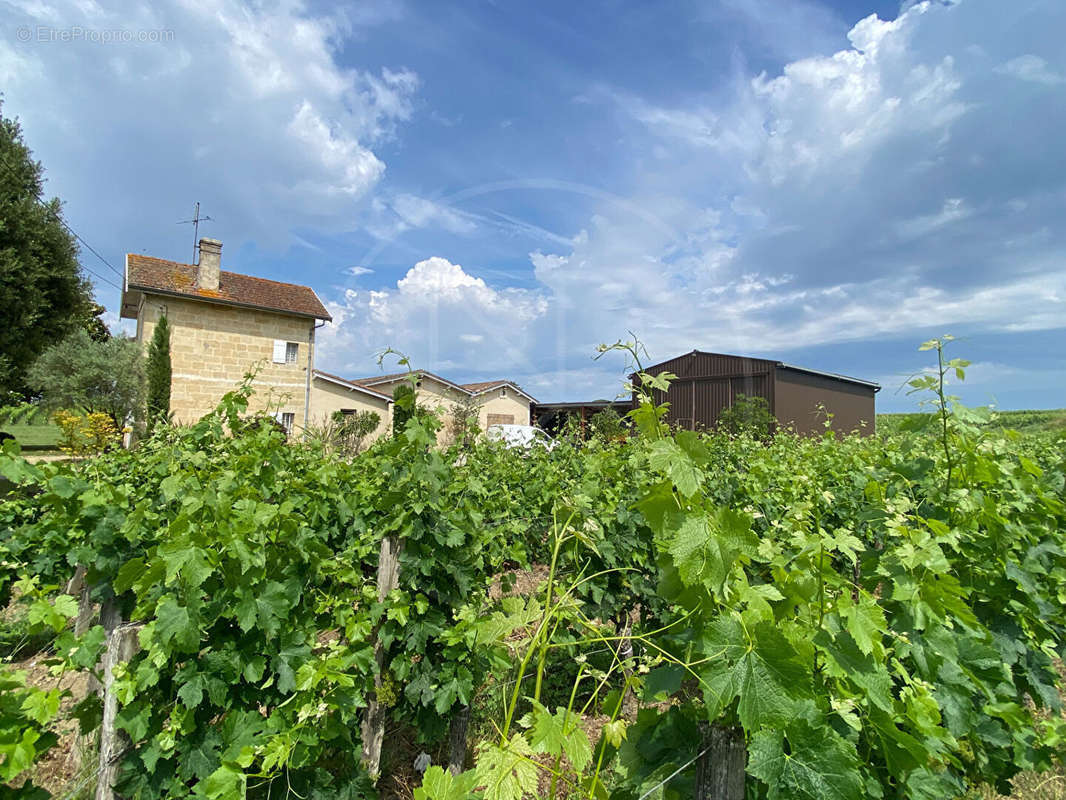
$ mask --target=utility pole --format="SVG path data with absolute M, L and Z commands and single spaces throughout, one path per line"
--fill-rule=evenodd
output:
M 200 204 L 198 200 L 195 204 L 194 215 L 192 219 L 180 221 L 176 224 L 193 224 L 194 235 L 193 244 L 193 264 L 198 263 L 198 251 L 199 241 L 198 230 L 200 222 L 213 221 L 210 216 L 200 216 Z

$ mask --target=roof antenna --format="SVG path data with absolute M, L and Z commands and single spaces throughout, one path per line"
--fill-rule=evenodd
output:
M 198 230 L 200 222 L 213 221 L 211 217 L 206 215 L 202 217 L 200 215 L 200 204 L 197 200 L 195 207 L 194 217 L 192 219 L 180 221 L 176 224 L 193 224 L 194 228 L 193 257 L 193 264 L 198 264 L 198 255 L 199 241 Z

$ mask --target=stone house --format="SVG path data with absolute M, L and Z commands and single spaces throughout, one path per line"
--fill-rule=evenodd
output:
M 121 317 L 136 320 L 136 339 L 146 347 L 160 318 L 165 315 L 171 328 L 172 388 L 171 409 L 177 422 L 191 423 L 205 414 L 252 369 L 256 370 L 253 410 L 268 410 L 288 431 L 308 425 L 313 371 L 315 330 L 332 318 L 312 288 L 221 270 L 221 242 L 205 238 L 200 240 L 198 264 L 192 265 L 131 253 L 126 255 Z
M 377 413 L 381 420 L 378 428 L 365 440 L 368 444 L 388 431 L 392 412 L 392 395 L 380 392 L 332 374 L 316 369 L 313 374 L 311 401 L 311 423 L 315 425 L 327 423 L 336 411 L 348 416 L 367 411 Z
M 483 431 L 491 424 L 530 424 L 530 412 L 535 400 L 516 384 L 507 380 L 500 380 L 466 384 L 459 384 L 425 370 L 419 370 L 415 372 L 416 378 L 416 400 L 420 405 L 435 410 L 446 423 L 438 436 L 443 443 L 449 436 L 447 422 L 460 405 L 474 405 L 477 409 L 479 426 Z M 351 386 L 358 386 L 391 398 L 395 389 L 410 380 L 408 372 L 402 372 L 357 379 L 347 382 Z M 313 401 L 317 409 L 318 400 Z

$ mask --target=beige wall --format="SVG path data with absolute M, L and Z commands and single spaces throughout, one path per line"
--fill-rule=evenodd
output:
M 438 444 L 448 444 L 451 439 L 448 422 L 455 405 L 463 396 L 461 392 L 428 376 L 421 376 L 419 380 L 419 385 L 416 390 L 416 401 L 419 405 L 437 412 L 443 424 L 442 428 L 438 431 Z M 383 383 L 377 384 L 370 388 L 391 397 L 396 387 L 409 382 L 406 376 Z
M 438 435 L 438 441 L 443 444 L 449 443 L 451 434 L 449 430 L 449 419 L 453 415 L 456 404 L 464 398 L 465 394 L 428 376 L 422 376 L 420 385 L 416 391 L 417 402 L 423 406 L 437 411 L 444 425 Z M 479 426 L 483 431 L 487 426 L 487 417 L 489 413 L 514 416 L 514 424 L 529 424 L 529 401 L 509 387 L 504 387 L 504 397 L 500 396 L 501 388 L 476 396 L 480 405 L 478 417 Z M 390 396 L 397 386 L 407 382 L 407 378 L 399 378 L 392 381 L 375 385 L 373 389 Z
M 376 431 L 367 438 L 368 443 L 379 438 L 388 431 L 391 421 L 391 403 L 383 399 L 372 396 L 365 393 L 349 389 L 320 377 L 314 377 L 312 382 L 311 421 L 313 425 L 320 425 L 328 421 L 334 412 L 342 410 L 353 410 L 357 412 L 372 411 L 378 414 L 381 419 L 380 424 Z
M 138 313 L 137 338 L 147 347 L 159 318 L 165 312 L 171 329 L 172 387 L 171 408 L 177 421 L 187 423 L 195 421 L 213 409 L 224 394 L 236 387 L 246 372 L 258 365 L 259 369 L 254 384 L 256 391 L 249 409 L 294 413 L 294 428 L 303 427 L 308 360 L 309 337 L 314 323 L 311 319 L 264 311 L 155 295 L 145 295 Z M 299 348 L 296 363 L 272 364 L 274 339 L 297 343 Z
M 526 425 L 530 424 L 530 401 L 510 387 L 500 387 L 476 396 L 480 403 L 479 416 L 479 425 L 482 430 L 486 430 L 488 423 L 487 419 L 489 414 L 497 414 L 513 416 L 513 424 Z

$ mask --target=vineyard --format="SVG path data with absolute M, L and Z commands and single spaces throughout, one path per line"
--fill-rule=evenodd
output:
M 317 443 L 288 442 L 276 426 L 247 415 L 248 383 L 226 396 L 216 411 L 189 428 L 162 428 L 137 447 L 70 464 L 27 464 L 9 441 L 0 457 L 0 474 L 10 484 L 0 510 L 1 599 L 21 607 L 54 679 L 45 685 L 8 666 L 0 679 L 0 779 L 15 796 L 47 797 L 33 779 L 73 719 L 91 739 L 106 711 L 97 691 L 76 698 L 59 685 L 64 674 L 94 672 L 119 631 L 134 631 L 135 645 L 108 682 L 121 743 L 114 756 L 116 795 L 131 798 L 351 798 L 399 796 L 430 800 L 550 798 L 939 798 L 963 796 L 985 785 L 1007 795 L 1018 772 L 1058 770 L 1066 739 L 1058 689 L 1066 635 L 1066 453 L 1060 433 L 1015 433 L 945 395 L 945 377 L 965 368 L 935 341 L 924 346 L 941 368 L 913 385 L 931 402 L 923 425 L 876 437 L 826 435 L 801 438 L 782 431 L 769 438 L 669 430 L 649 396 L 632 414 L 633 435 L 517 452 L 483 440 L 437 448 L 437 417 L 408 408 L 403 429 L 354 458 L 339 458 Z M 93 754 L 78 785 L 56 791 L 62 797 L 90 794 L 98 767 Z M 645 390 L 664 389 L 669 376 L 643 376 Z

